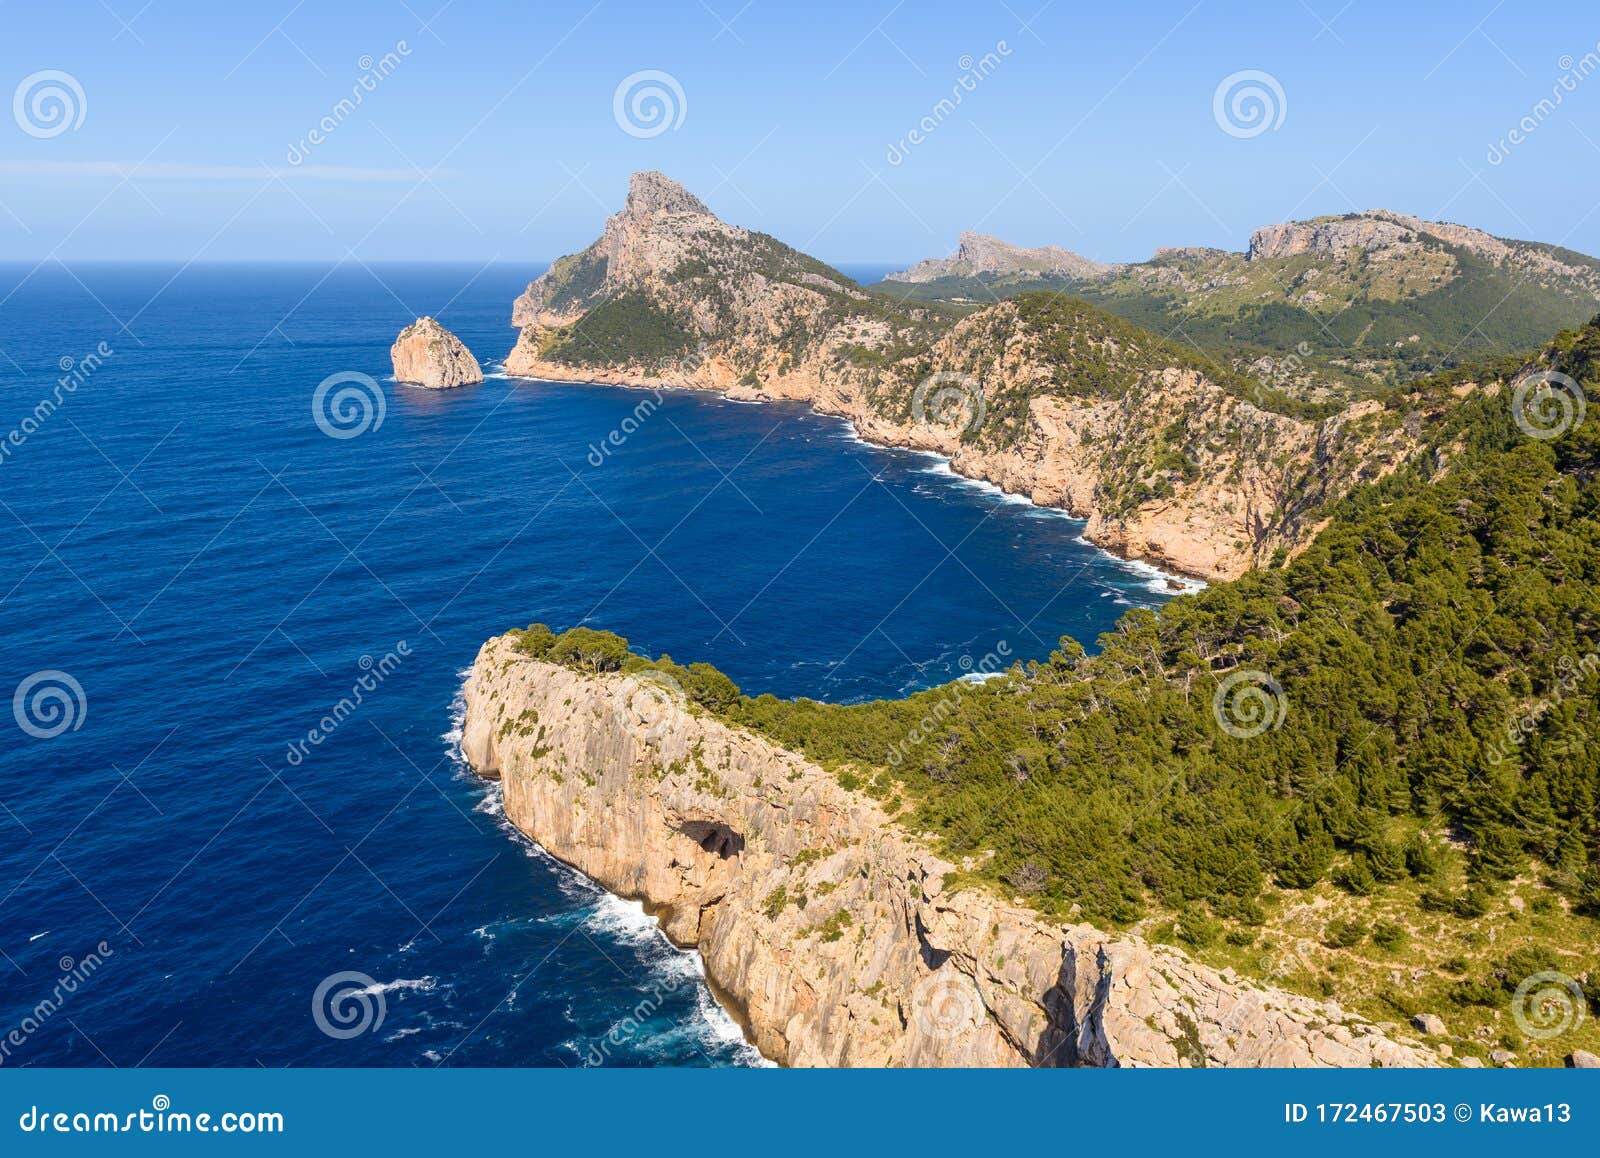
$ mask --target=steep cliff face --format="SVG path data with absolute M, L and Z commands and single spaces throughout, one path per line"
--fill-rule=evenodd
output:
M 481 366 L 459 338 L 431 317 L 422 317 L 401 331 L 391 349 L 391 357 L 396 381 L 438 389 L 479 383 L 483 380 Z
M 745 400 L 796 399 L 853 421 L 864 439 L 948 454 L 956 471 L 1085 517 L 1089 541 L 1207 579 L 1232 578 L 1310 539 L 1317 509 L 1362 479 L 1385 471 L 1416 449 L 1400 415 L 1363 404 L 1316 423 L 1274 409 L 1270 389 L 1255 393 L 1189 352 L 1071 299 L 1041 294 L 999 303 L 964 317 L 944 307 L 910 305 L 867 294 L 842 274 L 771 238 L 722 222 L 692 195 L 659 174 L 637 174 L 625 205 L 589 249 L 558 261 L 517 300 L 512 315 L 522 331 L 505 367 L 514 376 L 646 386 L 677 385 L 714 389 Z
M 467 683 L 463 751 L 474 768 L 503 782 L 506 816 L 546 849 L 619 894 L 644 900 L 674 941 L 699 948 L 709 977 L 765 1055 L 786 1064 L 812 1066 L 1307 1066 L 1434 1065 L 1437 1057 L 1325 1003 L 1247 985 L 1167 949 L 1079 925 L 1058 925 L 976 888 L 952 889 L 946 881 L 953 868 L 888 819 L 876 804 L 791 752 L 689 708 L 674 688 L 649 676 L 589 676 L 528 658 L 503 636 L 483 646 Z

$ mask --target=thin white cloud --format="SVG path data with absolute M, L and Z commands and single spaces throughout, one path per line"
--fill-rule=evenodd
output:
M 0 160 L 0 176 L 21 177 L 120 179 L 162 181 L 254 181 L 274 178 L 358 182 L 416 182 L 424 175 L 413 169 L 393 168 L 369 168 L 328 165 L 270 166 L 226 165 L 162 162 L 139 162 L 108 160 Z M 428 173 L 431 178 L 447 175 L 446 170 Z

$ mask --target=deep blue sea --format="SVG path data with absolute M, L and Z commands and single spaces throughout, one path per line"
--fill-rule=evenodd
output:
M 749 691 L 853 701 L 944 683 L 1004 643 L 1017 658 L 1044 657 L 1066 633 L 1089 644 L 1128 607 L 1166 599 L 1161 581 L 1079 542 L 1081 524 L 955 478 L 935 458 L 861 445 L 843 423 L 791 405 L 739 405 L 704 393 L 674 393 L 596 467 L 588 452 L 634 413 L 640 391 L 491 378 L 481 386 L 435 393 L 388 382 L 393 335 L 420 313 L 439 316 L 491 367 L 510 349 L 509 303 L 538 267 L 366 266 L 0 266 L 0 520 L 6 528 L 0 606 L 5 652 L 0 760 L 0 1065 L 738 1065 L 759 1061 L 705 990 L 695 956 L 673 950 L 636 906 L 611 898 L 530 846 L 501 820 L 495 790 L 466 773 L 452 747 L 462 674 L 487 636 L 534 621 L 615 629 L 642 652 L 714 662 Z M 371 375 L 378 392 L 343 410 L 355 437 L 330 437 L 312 411 L 319 384 L 341 372 Z M 361 706 L 316 745 L 307 734 L 365 676 Z

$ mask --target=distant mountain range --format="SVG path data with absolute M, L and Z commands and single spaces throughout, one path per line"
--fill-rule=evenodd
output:
M 1067 292 L 1237 365 L 1293 351 L 1315 362 L 1325 376 L 1348 383 L 1401 381 L 1410 375 L 1486 355 L 1533 348 L 1557 329 L 1582 323 L 1600 310 L 1600 261 L 1558 246 L 1499 238 L 1483 231 L 1380 209 L 1267 226 L 1254 232 L 1244 253 L 1196 247 L 1161 249 L 1148 262 L 1107 265 L 1052 246 L 1030 250 L 976 234 L 963 234 L 956 255 L 924 261 L 885 278 L 883 289 L 905 298 L 981 304 L 1033 290 Z M 1297 366 L 1293 374 L 1309 388 L 1315 377 Z

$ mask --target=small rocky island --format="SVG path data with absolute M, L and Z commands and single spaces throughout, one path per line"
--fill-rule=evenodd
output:
M 394 376 L 399 382 L 437 389 L 481 383 L 484 378 L 479 363 L 458 337 L 431 317 L 424 316 L 401 331 L 391 349 Z

